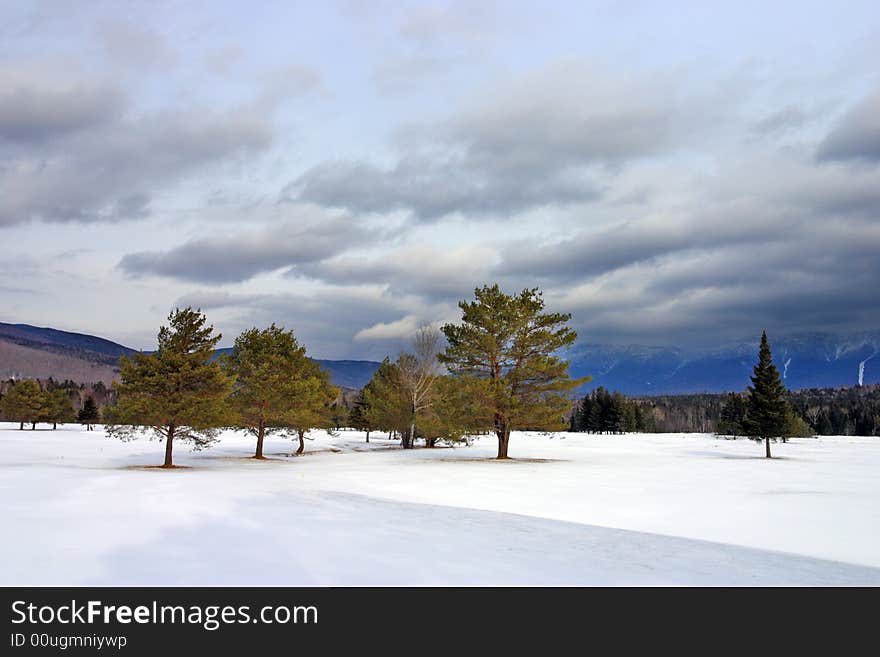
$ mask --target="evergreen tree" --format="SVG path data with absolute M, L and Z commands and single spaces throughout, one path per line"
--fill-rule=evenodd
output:
M 356 397 L 349 415 L 349 425 L 353 428 L 359 431 L 365 431 L 366 435 L 366 442 L 369 443 L 370 433 L 372 429 L 372 425 L 369 415 L 369 404 L 367 400 L 365 389 L 361 389 Z
M 486 412 L 488 405 L 478 397 L 485 388 L 482 381 L 469 377 L 442 376 L 437 378 L 432 389 L 432 402 L 420 415 L 418 419 L 419 434 L 424 438 L 426 447 L 434 447 L 438 441 L 453 443 L 465 441 L 468 435 L 490 429 L 493 425 L 493 417 Z
M 527 289 L 515 296 L 507 296 L 497 284 L 475 289 L 475 301 L 461 301 L 462 324 L 445 324 L 442 329 L 449 345 L 440 358 L 454 375 L 475 377 L 483 382 L 485 394 L 481 395 L 491 416 L 498 441 L 497 459 L 507 459 L 510 434 L 513 429 L 563 430 L 569 401 L 565 393 L 589 379 L 573 380 L 569 378 L 568 363 L 553 355 L 574 343 L 577 333 L 567 326 L 571 315 L 544 312 L 545 302 L 537 289 Z
M 100 417 L 99 409 L 95 403 L 93 397 L 88 396 L 77 415 L 77 421 L 86 426 L 87 430 L 91 431 L 93 424 L 99 421 Z
M 299 443 L 295 454 L 300 455 L 305 451 L 304 439 L 307 432 L 313 429 L 329 429 L 333 427 L 332 405 L 338 402 L 339 389 L 331 385 L 329 375 L 316 361 L 306 359 L 301 369 L 294 378 L 292 404 L 285 412 L 283 418 L 284 425 L 295 431 Z
M 24 423 L 31 423 L 33 429 L 44 413 L 44 406 L 46 398 L 37 380 L 25 379 L 14 383 L 0 401 L 0 409 L 7 420 L 20 422 L 20 430 L 24 429 Z
M 377 369 L 364 391 L 367 408 L 367 418 L 372 427 L 392 433 L 397 433 L 401 438 L 402 446 L 407 447 L 410 441 L 410 431 L 412 416 L 412 406 L 403 383 L 403 379 L 399 367 L 386 357 Z
M 604 388 L 600 387 L 592 392 L 591 401 L 589 408 L 589 412 L 586 422 L 586 431 L 593 433 L 598 433 L 602 431 L 603 423 Z
M 222 364 L 236 381 L 229 401 L 236 416 L 236 425 L 256 437 L 255 459 L 263 459 L 263 448 L 265 436 L 271 433 L 286 433 L 292 429 L 286 425 L 288 414 L 297 408 L 297 396 L 300 392 L 300 380 L 310 367 L 305 348 L 298 343 L 292 331 L 285 331 L 274 324 L 263 330 L 255 328 L 245 331 L 236 338 L 232 351 Z
M 168 317 L 168 326 L 161 327 L 158 336 L 158 351 L 151 354 L 137 353 L 132 359 L 121 357 L 121 380 L 112 384 L 118 399 L 116 406 L 110 410 L 107 434 L 126 441 L 140 437 L 142 427 L 151 431 L 153 436 L 165 440 L 165 456 L 163 467 L 173 467 L 172 453 L 174 440 L 191 441 L 195 450 L 210 446 L 215 441 L 220 428 L 235 423 L 228 402 L 233 380 L 212 357 L 214 348 L 221 338 L 220 334 L 214 335 L 213 326 L 206 325 L 206 317 L 199 311 L 189 307 L 175 310 Z
M 717 433 L 721 435 L 731 436 L 735 437 L 743 435 L 745 418 L 747 411 L 747 404 L 746 400 L 742 395 L 735 393 L 729 393 L 726 399 L 719 419 Z
M 349 424 L 349 411 L 341 396 L 331 403 L 329 410 L 330 416 L 330 423 L 333 429 L 338 431 Z
M 40 418 L 42 421 L 53 424 L 53 430 L 56 430 L 58 423 L 72 422 L 75 418 L 75 412 L 71 403 L 67 389 L 59 387 L 55 387 L 52 389 L 48 389 L 43 392 L 44 396 L 43 409 Z
M 786 430 L 787 404 L 784 397 L 785 391 L 777 369 L 773 363 L 770 347 L 765 333 L 763 331 L 759 353 L 759 361 L 755 366 L 751 380 L 753 385 L 748 388 L 748 405 L 744 428 L 751 438 L 765 441 L 765 457 L 771 458 L 770 440 L 784 435 Z

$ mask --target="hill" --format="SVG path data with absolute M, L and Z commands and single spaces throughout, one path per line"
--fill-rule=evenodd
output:
M 119 357 L 135 354 L 137 350 L 94 336 L 23 324 L 9 324 L 0 322 L 0 379 L 19 378 L 31 378 L 64 380 L 68 379 L 79 382 L 92 383 L 100 381 L 108 384 L 119 375 Z M 319 363 L 330 373 L 333 384 L 345 388 L 360 388 L 367 383 L 378 366 L 378 362 L 354 360 L 332 360 L 318 359 Z M 218 349 L 218 354 L 230 349 Z

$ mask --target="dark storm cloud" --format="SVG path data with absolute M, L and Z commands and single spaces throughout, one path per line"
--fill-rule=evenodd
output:
M 472 217 L 515 213 L 542 206 L 563 205 L 597 200 L 602 195 L 604 175 L 625 163 L 675 149 L 701 131 L 705 124 L 703 101 L 687 103 L 666 88 L 662 79 L 641 78 L 613 79 L 581 64 L 566 62 L 486 93 L 485 99 L 441 122 L 411 127 L 401 132 L 402 152 L 395 165 L 387 168 L 363 161 L 330 161 L 313 167 L 288 185 L 281 196 L 362 212 L 389 212 L 402 209 L 427 222 L 458 212 Z M 716 122 L 723 110 L 713 107 Z
M 869 162 L 880 163 L 880 89 L 862 100 L 848 111 L 819 145 L 816 156 L 823 161 L 842 160 L 859 160 Z
M 120 91 L 88 83 L 66 83 L 54 88 L 50 85 L 18 80 L 0 104 L 0 226 L 39 220 L 50 222 L 79 221 L 111 221 L 144 217 L 154 194 L 177 183 L 202 167 L 224 163 L 244 154 L 261 152 L 273 142 L 270 118 L 255 110 L 204 111 L 194 107 L 185 111 L 164 110 L 138 115 L 126 107 Z
M 127 275 L 138 277 L 150 275 L 211 284 L 220 284 L 247 280 L 261 273 L 315 262 L 345 250 L 351 244 L 363 244 L 370 239 L 369 233 L 347 218 L 315 217 L 304 216 L 237 235 L 194 239 L 168 251 L 139 252 L 125 255 L 118 265 Z M 296 212 L 287 210 L 289 215 L 296 216 Z
M 880 224 L 851 219 L 829 221 L 822 224 L 808 221 L 760 240 L 705 242 L 655 256 L 651 261 L 634 258 L 630 264 L 579 280 L 560 293 L 560 306 L 574 313 L 577 322 L 594 332 L 594 339 L 615 340 L 625 334 L 632 341 L 656 340 L 661 334 L 666 341 L 679 342 L 693 338 L 709 343 L 736 338 L 761 326 L 785 333 L 800 330 L 830 330 L 848 326 L 880 326 L 880 306 L 877 302 L 876 281 L 880 279 Z

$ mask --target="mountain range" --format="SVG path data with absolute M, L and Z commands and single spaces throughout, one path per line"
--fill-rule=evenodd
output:
M 99 381 L 109 384 L 119 373 L 119 357 L 131 355 L 139 351 L 102 338 L 49 328 L 37 327 L 25 324 L 9 324 L 0 322 L 0 380 L 11 378 L 69 379 L 77 382 L 92 383 Z M 379 363 L 371 361 L 349 360 L 317 360 L 330 374 L 334 385 L 349 388 L 362 388 L 371 378 Z M 217 349 L 217 356 L 231 348 Z
M 648 395 L 738 391 L 746 387 L 757 355 L 758 340 L 737 342 L 701 351 L 687 351 L 673 347 L 657 347 L 578 344 L 566 354 L 574 377 L 589 375 L 594 378 L 580 389 L 585 391 L 601 386 L 630 395 Z M 23 324 L 0 323 L 0 379 L 31 377 L 65 379 L 88 383 L 100 381 L 108 383 L 118 375 L 119 356 L 134 354 L 136 350 L 99 337 Z M 880 331 L 840 335 L 817 333 L 794 335 L 771 340 L 774 358 L 787 386 L 792 389 L 848 386 L 880 382 Z M 328 371 L 334 384 L 348 388 L 360 388 L 368 382 L 379 363 L 374 361 L 318 359 L 319 363 Z
M 595 344 L 576 345 L 567 355 L 572 376 L 592 375 L 593 380 L 583 388 L 587 390 L 600 386 L 630 395 L 646 395 L 741 391 L 750 383 L 749 378 L 757 358 L 759 340 L 742 341 L 700 351 L 686 351 L 673 347 L 617 346 Z M 771 340 L 773 358 L 786 386 L 791 389 L 839 387 L 880 382 L 880 331 L 840 335 L 813 333 L 786 336 Z

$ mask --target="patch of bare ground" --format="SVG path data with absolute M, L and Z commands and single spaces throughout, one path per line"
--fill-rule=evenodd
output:
M 191 470 L 194 468 L 191 466 L 187 466 L 175 465 L 171 466 L 155 465 L 132 465 L 128 466 L 125 466 L 121 469 L 128 470 L 157 471 Z

